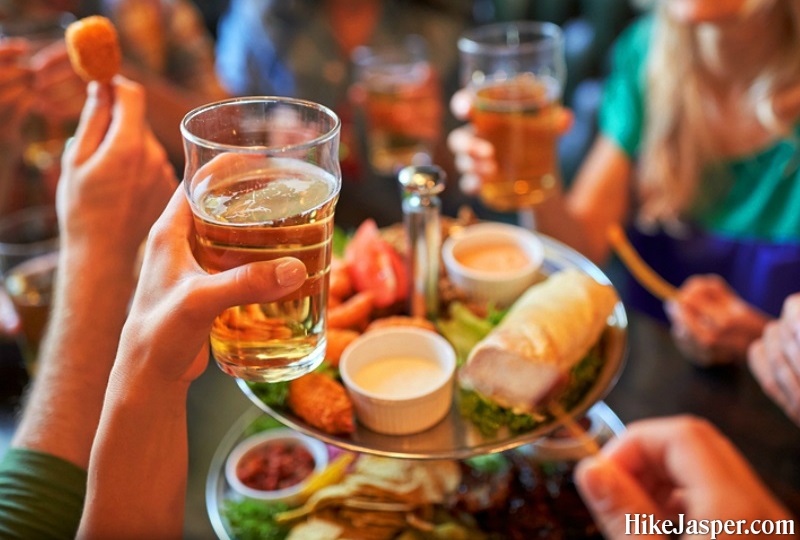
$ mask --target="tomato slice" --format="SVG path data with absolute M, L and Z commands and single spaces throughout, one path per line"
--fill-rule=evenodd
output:
M 401 257 L 381 236 L 374 220 L 368 219 L 361 224 L 345 250 L 345 260 L 350 278 L 356 291 L 361 292 L 368 291 L 374 294 L 374 305 L 379 308 L 386 307 L 406 298 L 408 289 L 408 277 Z

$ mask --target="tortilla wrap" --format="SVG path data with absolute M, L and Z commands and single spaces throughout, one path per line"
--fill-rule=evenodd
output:
M 618 300 L 613 287 L 601 284 L 580 271 L 571 269 L 556 273 L 544 281 L 529 288 L 513 305 L 501 323 L 485 338 L 474 347 L 459 375 L 462 388 L 475 391 L 503 407 L 509 408 L 518 413 L 532 413 L 555 388 L 568 377 L 569 370 L 583 358 L 597 341 L 607 324 L 607 320 Z

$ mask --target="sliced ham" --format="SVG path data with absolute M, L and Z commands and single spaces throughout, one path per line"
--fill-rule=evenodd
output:
M 565 380 L 571 368 L 581 360 L 598 340 L 617 301 L 616 293 L 611 286 L 600 284 L 582 272 L 570 269 L 559 272 L 529 289 L 514 304 L 501 323 L 487 337 L 474 347 L 459 376 L 461 387 L 473 390 L 502 406 L 520 413 L 532 413 L 559 383 Z

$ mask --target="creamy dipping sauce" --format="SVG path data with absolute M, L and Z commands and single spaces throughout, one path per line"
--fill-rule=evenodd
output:
M 364 390 L 377 396 L 394 399 L 401 399 L 417 396 L 428 392 L 441 384 L 444 377 L 444 370 L 436 361 L 420 357 L 388 357 L 376 360 L 365 365 L 353 375 L 353 382 Z
M 528 256 L 521 248 L 514 244 L 510 243 L 505 244 L 483 245 L 462 253 L 454 254 L 456 259 L 464 266 L 471 269 L 481 271 L 512 271 L 519 270 L 528 266 L 531 262 Z

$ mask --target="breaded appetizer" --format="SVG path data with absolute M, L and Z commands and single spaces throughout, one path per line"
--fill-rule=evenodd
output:
M 121 54 L 116 29 L 109 19 L 101 16 L 91 16 L 71 23 L 67 28 L 65 37 L 69 56 L 72 65 L 76 72 L 87 82 L 94 80 L 103 83 L 108 83 L 119 71 L 121 63 Z
M 331 434 L 339 434 L 350 433 L 354 432 L 353 409 L 352 403 L 344 387 L 328 376 L 316 373 L 311 373 L 289 383 L 288 404 L 292 411 L 311 425 Z

